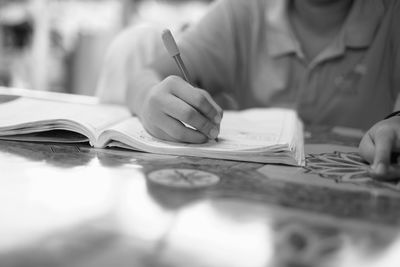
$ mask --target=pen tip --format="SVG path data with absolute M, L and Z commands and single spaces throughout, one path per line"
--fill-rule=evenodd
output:
M 179 54 L 180 53 L 178 47 L 172 34 L 170 30 L 169 29 L 165 29 L 162 33 L 162 39 L 165 47 L 170 55 L 173 57 Z

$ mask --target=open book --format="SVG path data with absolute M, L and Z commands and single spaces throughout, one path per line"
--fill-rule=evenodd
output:
M 169 142 L 160 140 L 149 135 L 143 127 L 137 117 L 133 117 L 125 107 L 115 105 L 95 104 L 89 104 L 51 99 L 42 99 L 22 96 L 7 102 L 0 103 L 0 139 L 24 141 L 57 142 L 88 142 L 96 148 L 117 147 L 153 153 L 202 157 L 266 163 L 277 163 L 304 166 L 303 129 L 295 111 L 284 109 L 253 109 L 242 111 L 225 111 L 221 125 L 220 134 L 217 141 L 213 140 L 203 144 L 190 144 Z

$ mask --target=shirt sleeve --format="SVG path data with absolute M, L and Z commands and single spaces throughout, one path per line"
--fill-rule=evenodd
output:
M 392 76 L 393 82 L 393 89 L 396 94 L 400 97 L 400 36 L 399 32 L 400 20 L 400 1 L 393 1 L 392 3 L 393 7 L 391 9 L 391 13 L 390 42 L 390 46 L 392 51 L 393 57 L 393 72 Z
M 233 88 L 237 81 L 235 74 L 238 68 L 239 42 L 238 34 L 235 28 L 238 18 L 235 11 L 239 10 L 236 5 L 246 1 L 236 0 L 221 0 L 213 3 L 205 16 L 197 23 L 191 26 L 182 33 L 179 41 L 182 52 L 182 56 L 196 84 L 200 87 L 207 90 L 213 95 L 229 92 Z

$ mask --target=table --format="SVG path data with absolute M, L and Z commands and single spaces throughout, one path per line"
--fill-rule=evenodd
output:
M 254 266 L 396 266 L 400 253 L 400 187 L 397 182 L 377 182 L 368 177 L 368 166 L 357 154 L 358 133 L 324 127 L 311 127 L 306 134 L 307 168 L 299 168 L 280 165 L 266 165 L 253 163 L 158 155 L 136 152 L 120 149 L 95 149 L 85 145 L 49 144 L 5 141 L 0 141 L 0 267 L 89 266 L 138 266 L 142 267 L 165 266 L 219 267 Z

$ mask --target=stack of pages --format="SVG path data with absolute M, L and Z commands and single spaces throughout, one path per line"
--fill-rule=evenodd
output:
M 24 96 L 0 104 L 0 139 L 37 142 L 88 142 L 93 146 L 99 148 L 116 147 L 152 153 L 213 158 L 264 163 L 276 163 L 300 166 L 304 165 L 303 127 L 295 111 L 288 109 L 252 109 L 241 111 L 225 111 L 220 130 L 220 134 L 217 141 L 213 140 L 203 144 L 174 143 L 157 139 L 148 134 L 137 117 L 133 117 L 125 107 L 116 105 L 94 104 L 88 104 L 71 101 L 25 97 Z

